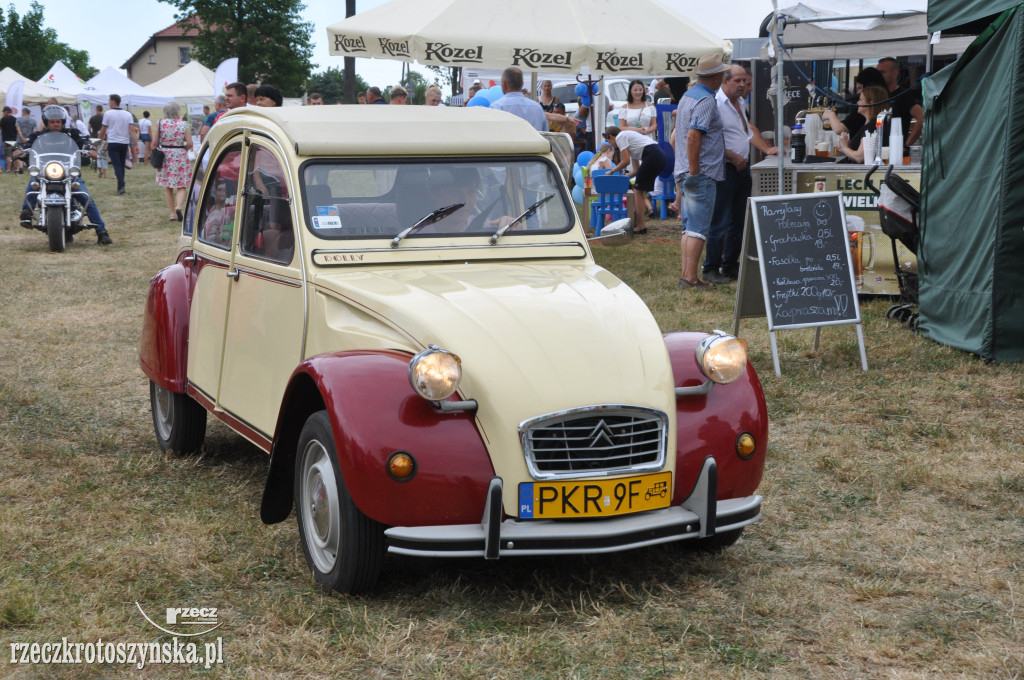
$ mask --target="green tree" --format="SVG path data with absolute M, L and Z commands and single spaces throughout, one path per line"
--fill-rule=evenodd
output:
M 332 67 L 321 73 L 313 73 L 308 81 L 307 92 L 319 92 L 323 97 L 325 104 L 335 104 L 344 101 L 344 89 L 346 82 L 345 71 L 337 67 Z M 369 86 L 363 78 L 356 73 L 354 81 L 354 92 L 365 92 Z
M 424 66 L 436 76 L 435 81 L 442 87 L 442 91 L 446 85 L 450 94 L 454 95 L 461 79 L 461 67 L 446 67 L 430 65 Z
M 59 40 L 56 30 L 44 26 L 43 6 L 34 0 L 25 16 L 19 16 L 13 4 L 9 6 L 6 19 L 0 9 L 0 63 L 33 80 L 37 80 L 45 75 L 45 71 L 57 61 L 62 61 L 73 71 L 85 80 L 93 76 L 99 71 L 90 66 L 88 52 L 81 50 L 76 50 Z
M 305 6 L 300 0 L 231 0 L 161 0 L 179 9 L 179 13 L 176 17 L 180 22 L 194 16 L 200 20 L 199 32 L 193 42 L 193 58 L 212 67 L 229 58 L 237 57 L 239 80 L 246 83 L 263 82 L 277 86 L 285 96 L 296 97 L 304 93 L 312 68 L 312 24 L 297 20 Z
M 405 77 L 399 82 L 408 90 L 410 104 L 421 105 L 425 105 L 425 92 L 426 88 L 429 84 L 424 76 L 420 73 L 410 69 Z

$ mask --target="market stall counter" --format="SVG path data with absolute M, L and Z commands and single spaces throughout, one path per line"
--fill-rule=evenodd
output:
M 900 291 L 893 256 L 892 241 L 881 229 L 878 208 L 878 198 L 867 186 L 865 178 L 872 165 L 824 163 L 797 163 L 787 160 L 784 166 L 783 194 L 815 192 L 816 182 L 824 181 L 824 191 L 841 191 L 846 212 L 858 295 L 899 295 Z M 778 158 L 773 156 L 752 166 L 752 196 L 770 196 L 778 193 Z M 921 165 L 914 164 L 900 167 L 893 170 L 920 191 Z M 905 271 L 917 272 L 917 261 L 915 255 L 898 242 L 896 251 L 901 268 Z M 880 168 L 873 177 L 873 182 L 879 186 L 884 175 L 884 168 Z M 850 215 L 863 219 L 863 228 L 858 220 L 849 220 Z

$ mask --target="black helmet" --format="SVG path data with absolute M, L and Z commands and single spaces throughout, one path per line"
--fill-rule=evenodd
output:
M 55 105 L 47 105 L 42 112 L 42 117 L 44 124 L 50 120 L 62 120 L 62 125 L 66 123 L 67 119 L 67 112 L 61 106 Z

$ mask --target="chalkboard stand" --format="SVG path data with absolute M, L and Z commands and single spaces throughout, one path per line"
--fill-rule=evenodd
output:
M 747 206 L 737 288 L 733 334 L 739 337 L 740 318 L 767 317 L 769 336 L 775 374 L 781 376 L 776 330 L 815 327 L 814 350 L 819 349 L 821 326 L 854 323 L 860 352 L 862 370 L 868 370 L 867 361 L 841 192 L 756 197 L 750 198 Z

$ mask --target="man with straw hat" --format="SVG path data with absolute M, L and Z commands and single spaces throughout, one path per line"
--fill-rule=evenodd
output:
M 675 178 L 680 191 L 682 227 L 681 250 L 682 269 L 679 288 L 705 287 L 709 284 L 699 279 L 699 259 L 707 239 L 714 211 L 716 182 L 725 180 L 725 147 L 723 129 L 716 101 L 716 94 L 730 66 L 722 61 L 721 54 L 704 55 L 698 60 L 695 74 L 697 81 L 680 99 L 677 111 L 675 127 Z

